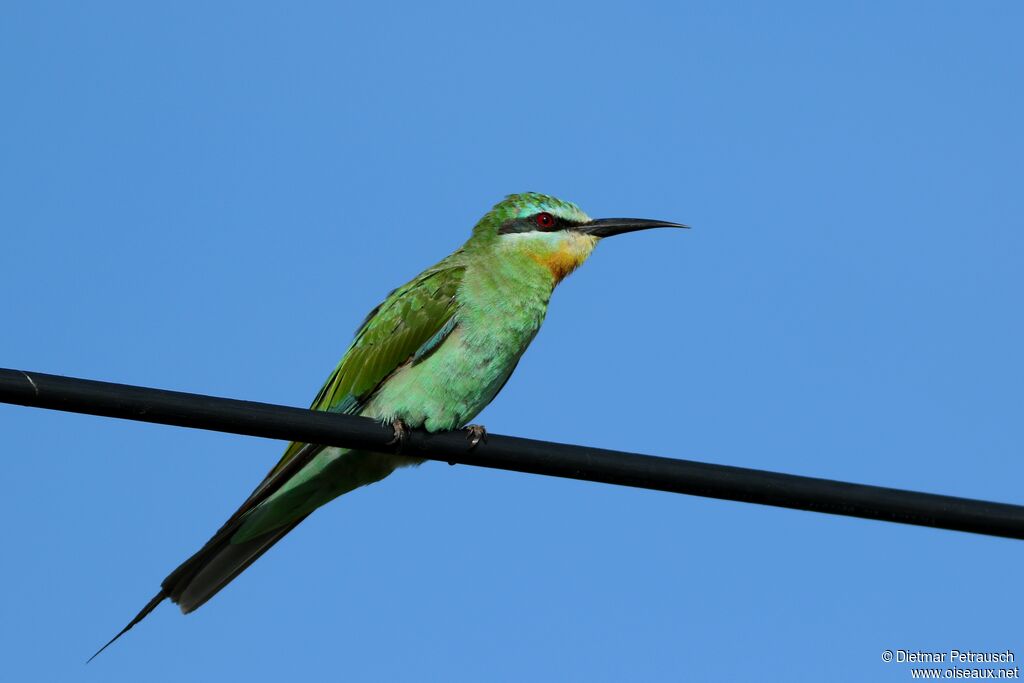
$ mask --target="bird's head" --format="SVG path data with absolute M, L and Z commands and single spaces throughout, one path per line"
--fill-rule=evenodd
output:
M 657 220 L 620 218 L 592 219 L 575 204 L 546 195 L 529 192 L 510 195 L 496 205 L 480 220 L 474 231 L 474 238 L 485 242 L 500 254 L 526 256 L 548 268 L 556 284 L 586 260 L 600 239 L 620 234 L 659 227 L 685 228 L 685 225 Z

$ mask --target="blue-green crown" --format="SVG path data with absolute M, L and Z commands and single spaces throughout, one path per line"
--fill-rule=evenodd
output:
M 582 223 L 591 220 L 576 204 L 547 195 L 533 192 L 516 194 L 511 194 L 493 207 L 481 220 L 477 226 L 477 231 L 485 231 L 494 235 L 497 228 L 509 221 L 523 218 L 544 212 L 550 213 L 556 217 L 571 223 Z

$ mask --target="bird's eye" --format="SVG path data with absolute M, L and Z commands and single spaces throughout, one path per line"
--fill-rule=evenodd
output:
M 545 212 L 535 215 L 535 223 L 542 229 L 549 229 L 555 226 L 555 220 L 551 213 Z

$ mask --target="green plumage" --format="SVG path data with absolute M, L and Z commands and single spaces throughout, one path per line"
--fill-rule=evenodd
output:
M 465 269 L 462 265 L 448 265 L 444 262 L 420 274 L 417 278 L 390 293 L 386 300 L 371 312 L 357 332 L 353 342 L 312 403 L 310 409 L 351 414 L 358 414 L 369 396 L 395 369 L 411 359 L 417 361 L 440 344 L 451 330 L 458 306 L 456 297 Z M 283 458 L 267 477 L 272 476 L 298 452 L 302 445 L 293 443 L 286 451 Z
M 312 403 L 312 409 L 362 415 L 386 422 L 398 420 L 410 427 L 436 431 L 463 428 L 499 392 L 542 324 L 552 292 L 557 283 L 587 258 L 601 236 L 673 224 L 617 218 L 594 222 L 573 204 L 540 194 L 526 193 L 507 197 L 480 220 L 468 241 L 460 249 L 394 291 L 367 317 L 345 354 Z M 165 579 L 158 594 L 114 640 L 138 622 L 166 596 L 188 613 L 209 599 L 316 508 L 349 490 L 381 480 L 398 467 L 420 463 L 412 458 L 293 443 L 252 494 L 200 551 L 187 560 Z

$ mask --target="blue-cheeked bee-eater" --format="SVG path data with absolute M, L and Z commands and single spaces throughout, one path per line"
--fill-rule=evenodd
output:
M 463 246 L 388 295 L 363 321 L 346 353 L 314 399 L 311 409 L 369 417 L 392 425 L 399 441 L 409 427 L 435 431 L 462 429 L 497 396 L 541 326 L 554 288 L 588 258 L 601 238 L 652 228 L 688 226 L 657 220 L 613 218 L 593 220 L 572 203 L 537 193 L 510 194 L 482 217 Z M 292 442 L 274 468 L 206 544 L 165 578 L 158 593 L 100 652 L 144 618 L 166 598 L 187 614 L 205 603 L 316 509 L 344 493 L 387 477 L 397 468 L 423 463 L 419 458 Z M 475 445 L 485 433 L 482 426 L 468 426 L 468 436 Z

